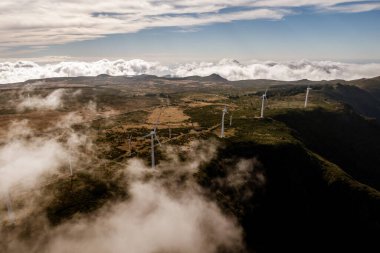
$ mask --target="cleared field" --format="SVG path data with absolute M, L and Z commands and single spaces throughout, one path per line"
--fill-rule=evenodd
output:
M 168 106 L 170 107 L 166 107 L 158 108 L 154 109 L 147 119 L 147 123 L 151 124 L 155 124 L 159 118 L 159 123 L 163 124 L 183 122 L 191 118 L 189 116 L 185 114 L 181 108 L 176 106 Z

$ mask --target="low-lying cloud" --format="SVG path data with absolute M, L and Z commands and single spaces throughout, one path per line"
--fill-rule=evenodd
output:
M 76 252 L 91 253 L 112 252 L 116 253 L 129 252 L 141 253 L 162 252 L 175 252 L 194 253 L 198 252 L 211 253 L 218 252 L 221 248 L 228 249 L 242 249 L 241 229 L 230 219 L 224 216 L 215 203 L 206 200 L 196 193 L 189 191 L 175 197 L 171 196 L 162 186 L 151 183 L 133 182 L 130 188 L 131 201 L 121 203 L 113 206 L 112 210 L 99 216 L 95 221 L 82 220 L 78 222 L 66 224 L 55 231 L 54 236 L 47 246 L 47 252 L 61 253 L 66 252 Z
M 266 79 L 290 81 L 303 79 L 316 80 L 328 80 L 339 79 L 350 80 L 362 78 L 372 78 L 380 75 L 380 64 L 376 63 L 360 64 L 325 61 L 307 61 L 307 60 L 287 62 L 261 61 L 253 61 L 245 64 L 232 60 L 226 59 L 216 62 L 197 62 L 174 65 L 163 65 L 157 62 L 150 62 L 138 59 L 132 60 L 118 60 L 114 61 L 104 60 L 93 62 L 64 62 L 53 64 L 40 65 L 36 63 L 27 61 L 12 63 L 8 62 L 0 63 L 0 83 L 4 84 L 7 83 L 22 82 L 31 79 L 39 79 L 57 77 L 96 76 L 102 74 L 106 74 L 114 76 L 125 75 L 131 76 L 145 74 L 149 74 L 161 76 L 185 77 L 194 75 L 203 76 L 207 76 L 215 73 L 231 81 L 253 79 Z
M 45 97 L 35 96 L 31 96 L 29 95 L 25 98 L 17 105 L 17 110 L 22 111 L 28 109 L 42 109 L 53 110 L 57 109 L 62 106 L 62 97 L 64 94 L 64 90 L 62 89 L 57 89 L 52 92 Z
M 177 153 L 169 146 L 162 150 L 169 158 L 157 166 L 157 170 L 153 170 L 138 159 L 131 159 L 125 169 L 129 184 L 128 191 L 131 197 L 129 200 L 114 204 L 109 208 L 100 211 L 94 220 L 85 218 L 66 223 L 53 230 L 47 244 L 42 247 L 47 251 L 56 253 L 71 252 L 95 253 L 108 252 L 120 253 L 125 252 L 145 253 L 162 252 L 176 252 L 191 253 L 202 252 L 206 253 L 227 252 L 241 252 L 243 248 L 242 229 L 234 218 L 224 214 L 215 202 L 207 198 L 192 176 L 199 168 L 201 164 L 209 162 L 216 154 L 216 142 L 199 142 L 191 142 L 185 151 L 189 155 L 187 160 L 180 160 Z
M 224 212 L 220 207 L 197 182 L 195 175 L 199 169 L 216 157 L 218 144 L 214 141 L 194 141 L 185 146 L 176 148 L 164 145 L 161 149 L 164 159 L 160 159 L 157 169 L 153 170 L 140 159 L 130 159 L 124 163 L 110 163 L 101 157 L 101 151 L 92 146 L 95 137 L 90 130 L 75 130 L 76 124 L 86 124 L 84 118 L 78 112 L 70 112 L 62 116 L 42 132 L 32 128 L 26 120 L 13 122 L 0 140 L 0 197 L 9 196 L 6 202 L 1 202 L 9 205 L 7 217 L 5 204 L 0 208 L 0 251 L 9 253 L 14 252 L 51 252 L 55 253 L 74 252 L 92 253 L 111 252 L 117 253 L 125 252 L 146 253 L 163 252 L 206 253 L 229 252 L 244 252 L 243 231 L 236 218 Z M 104 204 L 90 214 L 78 212 L 73 216 L 66 216 L 62 213 L 53 214 L 65 219 L 54 225 L 49 221 L 49 211 L 55 201 L 60 208 L 60 201 L 77 197 L 62 185 L 70 180 L 70 164 L 74 165 L 72 187 L 80 192 L 77 188 L 86 187 L 81 180 L 81 175 L 87 175 L 95 181 L 103 179 L 102 175 L 113 172 L 115 178 L 122 173 L 124 180 L 119 181 L 108 180 L 109 185 L 117 182 L 125 191 L 127 197 L 119 199 L 109 198 Z M 58 94 L 60 99 L 62 90 L 56 90 L 45 97 L 38 97 L 40 102 L 29 103 L 27 108 L 38 108 L 29 105 L 49 101 Z M 31 97 L 25 100 L 37 101 L 37 98 Z M 63 199 L 59 199 L 60 194 L 66 194 Z
M 85 134 L 81 134 L 74 131 L 71 126 L 84 120 L 80 116 L 74 113 L 70 113 L 62 117 L 61 121 L 58 121 L 56 126 L 49 127 L 50 132 L 42 135 L 30 127 L 28 120 L 16 121 L 9 126 L 6 136 L 0 140 L 0 195 L 8 193 L 15 187 L 19 189 L 27 189 L 36 186 L 41 177 L 47 173 L 57 173 L 59 169 L 67 168 L 66 172 L 67 176 L 69 172 L 69 162 L 74 163 L 79 156 L 78 149 L 83 146 L 87 150 L 91 148 L 91 142 Z M 59 123 L 64 120 L 64 124 Z

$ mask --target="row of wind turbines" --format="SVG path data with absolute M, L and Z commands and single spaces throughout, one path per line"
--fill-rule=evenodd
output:
M 160 114 L 155 125 L 154 126 L 151 132 L 143 137 L 143 138 L 150 137 L 151 139 L 151 165 L 152 169 L 155 169 L 155 139 L 160 147 L 162 145 L 161 144 L 157 136 L 157 127 L 159 123 L 160 118 Z M 222 109 L 222 114 L 221 129 L 220 138 L 224 138 L 225 136 L 225 117 L 228 112 L 227 106 L 225 105 L 223 111 Z M 262 101 L 261 106 L 260 118 L 264 118 L 265 103 L 268 103 L 267 92 L 268 92 L 268 88 L 267 88 L 261 98 Z M 308 104 L 308 99 L 310 92 L 311 88 L 307 86 L 304 107 L 306 108 Z M 232 115 L 230 115 L 230 120 L 229 125 L 232 126 Z M 171 130 L 169 127 L 169 139 L 171 136 Z M 129 140 L 129 147 L 130 145 L 130 138 Z
M 265 104 L 268 103 L 267 93 L 268 91 L 268 87 L 265 91 L 265 92 L 261 97 L 261 105 L 260 118 L 264 118 L 264 116 Z M 222 112 L 221 130 L 220 137 L 220 138 L 224 138 L 225 136 L 225 126 L 224 128 L 225 114 L 229 113 L 228 112 L 226 104 Z M 306 90 L 305 100 L 304 104 L 304 108 L 306 108 L 308 104 L 308 99 L 310 92 L 313 89 L 308 86 Z M 232 114 L 230 117 L 230 127 L 232 124 Z

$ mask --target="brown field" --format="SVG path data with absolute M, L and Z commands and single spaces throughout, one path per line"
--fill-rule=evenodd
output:
M 148 124 L 155 124 L 159 118 L 159 123 L 162 124 L 178 123 L 183 122 L 189 119 L 190 119 L 190 117 L 186 115 L 180 107 L 172 106 L 169 107 L 157 108 L 153 110 L 151 114 L 148 116 L 147 121 Z

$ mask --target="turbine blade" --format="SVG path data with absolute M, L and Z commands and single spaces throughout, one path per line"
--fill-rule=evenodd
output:
M 144 138 L 148 137 L 152 134 L 150 133 L 144 136 L 142 137 Z
M 156 134 L 155 133 L 155 138 L 157 141 L 159 145 L 160 147 L 161 145 L 161 144 Z

